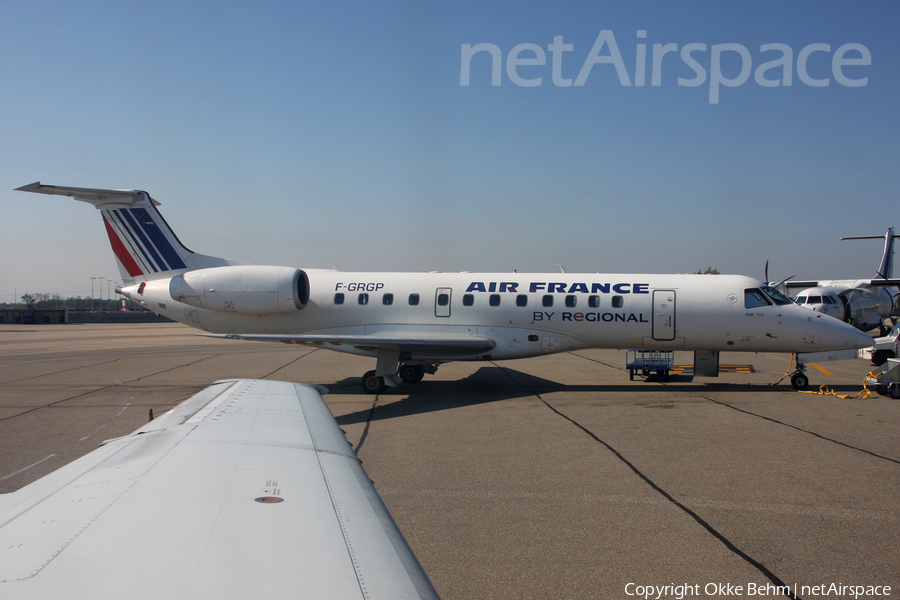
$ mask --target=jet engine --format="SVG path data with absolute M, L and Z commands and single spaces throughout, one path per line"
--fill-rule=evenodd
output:
M 285 314 L 302 310 L 309 301 L 309 280 L 305 272 L 299 269 L 273 266 L 240 265 L 207 268 L 185 272 L 172 278 L 169 283 L 169 295 L 175 300 L 192 306 L 216 311 L 255 316 L 274 314 Z

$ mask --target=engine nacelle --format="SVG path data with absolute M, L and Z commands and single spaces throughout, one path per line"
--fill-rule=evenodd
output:
M 306 273 L 299 269 L 273 266 L 240 265 L 207 268 L 186 272 L 171 279 L 169 285 L 169 294 L 176 301 L 200 308 L 245 315 L 260 316 L 274 314 L 285 314 L 302 310 L 309 301 L 309 281 Z

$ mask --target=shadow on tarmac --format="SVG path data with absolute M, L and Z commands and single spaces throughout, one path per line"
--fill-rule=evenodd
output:
M 691 376 L 671 376 L 668 380 L 654 375 L 642 380 L 613 385 L 569 385 L 503 367 L 485 366 L 467 377 L 456 381 L 425 381 L 415 384 L 405 384 L 389 389 L 378 397 L 382 402 L 371 408 L 343 415 L 337 418 L 339 424 L 346 425 L 413 415 L 450 409 L 458 407 L 532 397 L 536 395 L 560 392 L 603 394 L 607 393 L 672 394 L 670 384 L 677 384 L 677 392 L 731 391 L 756 394 L 792 392 L 791 388 L 747 384 L 711 382 L 707 383 L 694 383 Z M 358 378 L 347 378 L 332 384 L 325 384 L 333 396 L 361 393 Z M 859 390 L 853 386 L 836 386 L 834 391 L 852 393 Z

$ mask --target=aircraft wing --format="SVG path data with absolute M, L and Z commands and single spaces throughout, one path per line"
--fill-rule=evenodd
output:
M 494 341 L 488 338 L 463 335 L 458 336 L 434 334 L 425 334 L 413 336 L 361 334 L 357 335 L 283 334 L 199 334 L 205 337 L 259 341 L 270 341 L 305 345 L 324 346 L 331 345 L 335 346 L 346 345 L 368 351 L 381 349 L 404 352 L 415 352 L 432 355 L 458 355 L 475 354 L 491 350 L 495 345 Z
M 439 598 L 385 507 L 319 393 L 312 387 L 293 383 L 259 380 L 219 381 L 128 436 L 104 442 L 100 448 L 20 490 L 0 496 L 0 598 L 70 598 L 213 599 L 244 598 Z
M 840 284 L 850 287 L 858 287 L 864 285 L 872 287 L 893 287 L 900 286 L 900 279 L 890 278 L 892 279 L 873 279 L 869 280 L 839 281 L 827 281 L 815 280 L 799 281 L 791 280 L 784 282 L 784 286 L 789 289 L 801 289 L 821 287 L 831 287 Z

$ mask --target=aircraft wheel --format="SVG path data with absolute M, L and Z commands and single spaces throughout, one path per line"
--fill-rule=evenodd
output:
M 895 354 L 891 351 L 885 350 L 876 350 L 872 355 L 871 361 L 874 365 L 879 366 L 884 364 L 888 358 L 893 358 Z
M 403 381 L 410 384 L 419 382 L 423 379 L 425 372 L 422 365 L 411 365 L 403 364 L 399 370 L 399 375 Z
M 387 386 L 384 381 L 383 377 L 376 376 L 374 369 L 364 374 L 361 380 L 361 384 L 364 391 L 371 394 L 378 394 L 382 393 L 386 390 Z
M 809 384 L 809 380 L 807 376 L 803 373 L 795 373 L 791 378 L 791 382 L 793 387 L 798 390 L 802 390 L 807 388 Z
M 891 384 L 889 388 L 889 394 L 892 399 L 900 399 L 900 384 Z

